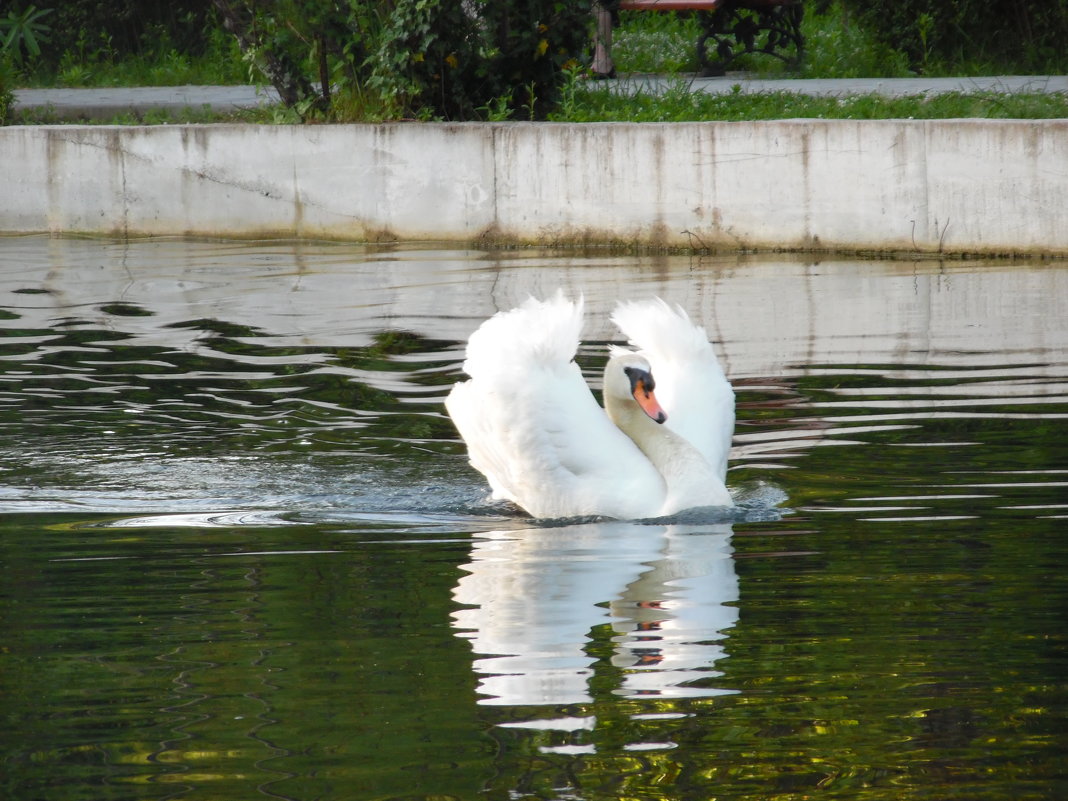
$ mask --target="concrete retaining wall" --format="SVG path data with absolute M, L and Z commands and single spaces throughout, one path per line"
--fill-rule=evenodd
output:
M 302 126 L 233 125 L 125 127 L 36 126 L 0 128 L 0 231 L 136 235 L 271 236 L 367 239 L 499 240 L 553 244 L 584 242 L 693 247 L 1068 254 L 1068 121 L 843 121 L 797 120 L 753 123 L 608 124 L 413 124 Z

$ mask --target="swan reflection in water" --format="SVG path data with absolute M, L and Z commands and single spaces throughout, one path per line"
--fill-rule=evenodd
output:
M 603 522 L 559 527 L 490 532 L 476 543 L 452 596 L 463 608 L 452 614 L 457 636 L 469 638 L 476 657 L 472 666 L 479 677 L 480 703 L 498 705 L 572 704 L 593 701 L 589 684 L 598 659 L 588 653 L 595 626 L 611 625 L 611 665 L 622 670 L 614 694 L 628 698 L 673 698 L 718 696 L 732 691 L 708 686 L 708 680 L 721 675 L 712 666 L 725 655 L 723 643 L 737 619 L 738 582 L 733 563 L 730 525 L 644 525 L 621 522 Z

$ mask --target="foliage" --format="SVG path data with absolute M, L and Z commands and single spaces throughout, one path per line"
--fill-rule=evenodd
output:
M 66 54 L 91 55 L 104 52 L 114 60 L 140 55 L 164 40 L 169 41 L 178 51 L 192 55 L 202 53 L 208 37 L 204 34 L 214 26 L 214 14 L 210 0 L 170 0 L 166 3 L 147 3 L 136 0 L 64 0 L 60 3 L 53 0 L 54 14 L 50 18 L 49 46 L 41 49 L 42 67 L 54 71 Z M 8 0 L 4 5 L 14 13 L 23 14 L 34 6 L 24 0 Z
M 234 85 L 248 82 L 247 70 L 242 63 L 240 51 L 235 41 L 218 27 L 206 30 L 203 54 L 194 55 L 177 47 L 164 30 L 154 30 L 145 36 L 160 37 L 153 42 L 146 41 L 142 52 L 122 57 L 107 49 L 89 50 L 84 39 L 81 44 L 83 49 L 64 53 L 54 73 L 47 77 L 47 83 L 61 86 L 151 86 L 202 85 Z
M 831 78 L 862 77 L 898 77 L 910 74 L 907 57 L 902 52 L 876 38 L 868 28 L 859 24 L 852 14 L 837 2 L 807 4 L 802 25 L 806 46 L 803 74 L 807 77 Z M 698 68 L 696 46 L 701 30 L 696 17 L 671 13 L 621 12 L 619 25 L 614 32 L 613 55 L 618 72 L 663 73 L 696 72 Z M 738 66 L 746 71 L 759 74 L 783 72 L 782 61 L 756 54 L 743 57 Z
M 8 59 L 0 57 L 0 126 L 8 124 L 14 103 L 14 70 Z
M 34 57 L 18 62 L 19 81 L 25 85 L 68 86 L 227 84 L 248 82 L 236 44 L 217 22 L 211 0 L 174 0 L 166 4 L 142 3 L 131 0 L 67 0 L 53 9 L 38 9 L 22 0 L 10 0 L 8 16 L 39 24 L 43 14 L 50 14 L 48 31 L 32 30 L 39 52 L 27 43 L 26 53 Z M 4 30 L 4 20 L 0 20 L 0 35 Z
M 1068 36 L 1068 0 L 876 0 L 840 0 L 857 21 L 887 46 L 905 52 L 912 68 L 924 72 L 942 72 L 945 64 L 980 63 L 998 65 L 1015 65 L 1020 72 L 1062 72 L 1066 66 L 1063 43 Z
M 577 61 L 589 40 L 589 1 L 526 0 L 504 4 L 483 0 L 458 3 L 453 0 L 319 0 L 299 4 L 286 0 L 262 4 L 250 0 L 215 0 L 227 28 L 236 35 L 250 63 L 266 75 L 286 103 L 303 117 L 375 116 L 438 117 L 448 119 L 479 118 L 486 108 L 542 116 L 555 100 L 567 66 Z
M 839 2 L 807 7 L 801 27 L 806 44 L 803 71 L 804 77 L 831 78 L 906 77 L 912 74 L 907 56 L 893 44 L 881 40 L 869 27 L 859 24 L 854 15 Z
M 6 18 L 0 19 L 0 56 L 8 58 L 17 63 L 21 63 L 24 59 L 40 57 L 41 53 L 41 44 L 48 41 L 50 27 L 40 21 L 46 16 L 51 13 L 52 9 L 38 9 L 31 4 L 20 13 L 10 10 Z
M 619 26 L 614 30 L 612 52 L 617 70 L 621 73 L 638 73 L 694 71 L 698 69 L 696 50 L 696 43 L 700 34 L 700 28 L 694 16 L 683 16 L 673 13 L 624 12 L 619 13 Z
M 843 116 L 864 108 L 874 115 L 923 116 L 935 108 L 952 117 L 972 108 L 981 116 L 1050 116 L 1059 106 L 1056 98 L 979 97 L 960 101 L 912 101 L 911 112 L 877 99 L 859 102 L 790 99 L 780 110 L 751 96 L 728 99 L 689 98 L 683 89 L 660 100 L 642 96 L 630 102 L 590 93 L 581 81 L 584 49 L 590 45 L 589 0 L 574 3 L 533 0 L 504 4 L 481 0 L 176 0 L 164 6 L 127 0 L 65 0 L 41 23 L 48 11 L 23 0 L 8 0 L 0 32 L 8 57 L 0 60 L 0 116 L 10 117 L 10 89 L 18 84 L 73 86 L 227 84 L 266 81 L 285 89 L 286 108 L 266 113 L 262 121 L 422 119 L 545 119 L 552 110 L 554 119 L 729 119 L 781 117 L 791 108 L 796 116 Z M 972 75 L 1043 70 L 1064 73 L 1068 59 L 1055 44 L 1065 38 L 1068 0 L 995 0 L 983 7 L 975 0 L 960 3 L 875 0 L 809 0 L 802 26 L 808 47 L 802 75 L 813 78 L 898 77 L 915 73 Z M 677 14 L 621 13 L 613 50 L 619 71 L 675 73 L 696 70 L 697 21 Z M 780 68 L 779 63 L 754 57 L 744 68 L 755 72 Z
M 1068 0 L 1005 0 L 956 2 L 921 0 L 808 0 L 802 25 L 806 46 L 803 75 L 814 78 L 903 77 L 917 73 L 968 75 L 1040 72 L 1062 74 L 1068 70 L 1068 58 L 1060 45 L 1068 35 Z M 701 31 L 695 18 L 682 15 L 622 12 L 614 36 L 613 56 L 619 72 L 692 72 L 697 70 L 695 44 Z M 751 55 L 741 62 L 747 72 L 781 71 L 781 62 Z
M 0 19 L 0 125 L 7 125 L 14 102 L 14 88 L 18 69 L 24 62 L 40 55 L 40 44 L 47 41 L 48 26 L 40 21 L 51 9 L 37 9 L 32 5 L 20 12 L 10 10 L 5 18 Z
M 279 124 L 287 121 L 279 118 L 277 109 L 270 107 L 248 108 L 237 108 L 227 111 L 219 111 L 206 106 L 201 108 L 189 107 L 179 109 L 159 108 L 149 108 L 142 111 L 129 111 L 106 117 L 60 117 L 52 107 L 36 108 L 23 108 L 17 111 L 9 111 L 8 118 L 3 124 L 32 125 L 54 125 L 68 123 L 83 125 L 132 125 L 207 124 L 229 123 L 236 124 Z
M 570 101 L 551 115 L 550 119 L 561 122 L 596 122 L 600 121 L 671 122 L 715 120 L 733 121 L 802 118 L 853 119 L 882 119 L 1009 118 L 1041 119 L 1068 117 L 1068 97 L 1057 93 L 1040 94 L 956 93 L 929 96 L 883 97 L 875 94 L 819 97 L 787 92 L 742 92 L 739 84 L 733 93 L 716 95 L 692 90 L 688 82 L 680 77 L 660 94 L 644 92 L 628 95 L 597 86 L 577 86 L 564 92 Z
M 590 122 L 607 121 L 658 122 L 764 120 L 797 118 L 826 119 L 951 119 L 955 118 L 1032 119 L 1068 118 L 1068 97 L 1057 93 L 1013 94 L 986 92 L 888 98 L 870 94 L 839 97 L 816 97 L 784 92 L 740 93 L 715 96 L 693 91 L 681 78 L 661 96 L 643 92 L 633 96 L 620 95 L 584 81 L 579 74 L 564 83 L 559 104 L 546 118 L 558 122 Z M 156 110 L 81 121 L 93 124 L 239 123 L 299 123 L 299 115 L 283 110 L 262 108 L 236 110 L 224 113 L 195 109 L 172 112 Z M 63 121 L 47 110 L 25 110 L 9 115 L 8 124 L 56 124 Z M 503 106 L 490 104 L 478 110 L 485 120 L 508 120 L 511 112 Z

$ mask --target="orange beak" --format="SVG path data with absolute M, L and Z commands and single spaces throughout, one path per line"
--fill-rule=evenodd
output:
M 657 423 L 662 423 L 666 421 L 667 417 L 666 413 L 660 405 L 651 388 L 647 388 L 647 383 L 644 377 L 639 377 L 633 383 L 632 393 L 635 400 L 645 413 Z

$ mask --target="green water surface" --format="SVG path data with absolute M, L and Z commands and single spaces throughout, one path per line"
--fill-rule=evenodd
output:
M 54 801 L 132 799 L 857 799 L 1055 799 L 1068 797 L 1068 586 L 1068 266 L 1057 264 L 959 264 L 615 257 L 274 243 L 120 242 L 18 238 L 0 242 L 0 797 Z M 594 382 L 613 332 L 602 322 L 617 297 L 662 295 L 706 325 L 738 394 L 738 422 L 729 480 L 740 507 L 732 513 L 645 524 L 590 520 L 543 525 L 488 499 L 440 405 L 459 373 L 463 340 L 488 313 L 560 287 L 585 296 L 592 320 L 578 360 Z

